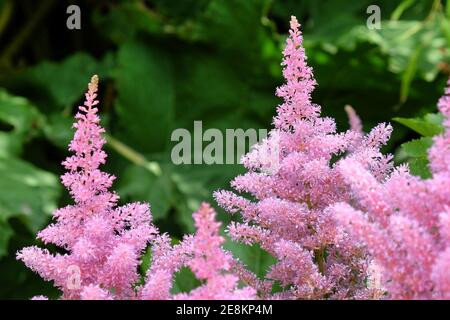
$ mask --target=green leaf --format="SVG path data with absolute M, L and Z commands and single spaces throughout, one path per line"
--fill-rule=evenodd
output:
M 392 13 L 390 19 L 393 20 L 398 20 L 401 16 L 405 10 L 407 10 L 410 6 L 414 4 L 415 0 L 403 0 L 398 6 Z
M 441 15 L 440 18 L 440 24 L 442 32 L 444 35 L 447 41 L 447 46 L 450 46 L 450 23 L 449 18 L 444 15 Z M 447 1 L 447 8 L 450 8 L 449 1 Z
M 448 18 L 450 18 L 450 2 L 448 1 L 447 0 L 445 7 L 445 13 Z
M 205 43 L 223 53 L 229 58 L 228 65 L 239 65 L 237 72 L 240 76 L 245 76 L 248 69 L 262 77 L 272 70 L 275 65 L 279 67 L 280 51 L 271 33 L 275 31 L 275 25 L 265 16 L 272 2 L 271 0 L 249 0 L 245 1 L 235 0 L 210 0 L 204 10 L 199 14 L 197 19 L 185 24 L 183 28 L 177 30 L 178 35 L 182 38 L 192 41 Z M 278 67 L 276 75 L 280 72 Z
M 428 159 L 424 158 L 413 158 L 409 160 L 408 160 L 410 171 L 413 175 L 419 176 L 424 179 L 429 178 L 431 177 L 431 173 L 428 167 L 429 163 Z
M 429 113 L 423 116 L 424 119 L 427 123 L 434 124 L 440 127 L 441 128 L 440 132 L 442 132 L 444 130 L 443 123 L 444 118 L 443 114 L 439 113 Z
M 8 219 L 12 217 L 17 217 L 34 233 L 38 231 L 48 219 L 52 211 L 56 209 L 58 199 L 60 192 L 60 186 L 57 177 L 53 174 L 42 170 L 18 158 L 6 158 L 0 157 L 0 193 L 0 225 L 7 223 Z
M 232 252 L 234 256 L 240 260 L 253 272 L 260 278 L 263 278 L 266 274 L 270 266 L 276 262 L 275 258 L 264 250 L 260 248 L 260 246 L 256 244 L 250 246 L 235 242 L 228 241 L 224 244 L 224 248 Z
M 59 113 L 51 113 L 48 117 L 46 122 L 44 126 L 44 132 L 47 138 L 53 143 L 57 146 L 63 149 L 67 149 L 67 147 L 74 135 L 74 131 L 72 127 L 74 120 L 72 117 L 65 116 Z
M 144 253 L 141 257 L 141 263 L 139 267 L 141 276 L 144 278 L 148 270 L 151 265 L 152 255 L 152 249 L 149 247 L 148 246 L 146 250 Z
M 193 272 L 187 267 L 182 267 L 179 272 L 176 273 L 173 283 L 172 293 L 175 294 L 183 292 L 188 292 L 202 284 L 195 276 Z M 150 266 L 151 266 L 152 256 L 152 249 L 148 247 L 145 253 L 141 258 L 140 273 L 144 278 Z
M 410 79 L 416 72 L 427 81 L 431 81 L 438 75 L 440 63 L 448 60 L 450 56 L 445 47 L 447 46 L 445 34 L 441 31 L 442 23 L 438 15 L 433 15 L 427 21 L 416 20 L 382 21 L 382 28 L 378 30 L 369 30 L 364 26 L 359 26 L 354 32 L 359 41 L 371 43 L 376 45 L 380 48 L 381 52 L 387 55 L 389 59 L 389 70 L 394 73 L 403 74 L 403 93 L 407 85 L 405 84 L 412 81 Z
M 110 39 L 116 43 L 122 43 L 129 39 L 133 38 L 137 33 L 141 31 L 149 33 L 161 33 L 164 26 L 160 15 L 154 13 L 154 12 L 144 5 L 142 1 L 125 1 L 113 6 L 110 9 L 106 14 L 102 11 L 94 11 L 93 20 L 98 30 L 104 34 L 104 36 Z
M 4 90 L 0 88 L 0 125 L 3 124 L 3 131 L 0 126 L 0 156 L 17 155 L 22 151 L 22 146 L 24 142 L 35 134 L 37 128 L 42 120 L 41 116 L 35 107 L 27 100 L 21 97 L 11 95 Z
M 338 1 L 328 2 L 326 6 L 326 10 L 317 3 L 311 3 L 309 10 L 313 16 L 313 23 L 311 27 L 311 35 L 305 38 L 305 44 L 310 45 L 317 45 L 323 48 L 324 50 L 334 54 L 341 48 L 345 50 L 354 50 L 358 42 L 363 39 L 368 31 L 366 24 L 366 20 L 368 16 L 365 12 L 367 7 L 372 3 L 366 0 L 353 3 L 343 0 L 336 0 Z
M 428 148 L 432 145 L 432 139 L 429 137 L 424 137 L 419 139 L 410 141 L 403 144 L 402 145 L 403 150 L 408 156 L 413 157 L 427 157 L 427 152 Z
M 164 218 L 168 215 L 170 208 L 175 205 L 174 193 L 172 183 L 169 176 L 166 174 L 167 170 L 163 170 L 163 174 L 158 177 L 145 168 L 140 166 L 130 165 L 120 177 L 117 186 L 118 193 L 124 198 L 136 201 L 141 201 L 150 203 L 153 217 L 156 220 Z
M 226 188 L 231 180 L 237 175 L 243 172 L 242 165 L 226 165 L 225 169 L 223 165 L 180 165 L 172 167 L 172 180 L 176 187 L 176 210 L 177 208 L 176 218 L 180 224 L 184 227 L 187 232 L 194 232 L 193 224 L 192 213 L 198 209 L 201 203 L 205 201 L 214 204 L 215 202 L 212 196 L 214 190 Z M 221 215 L 219 209 L 219 220 L 226 222 L 230 220 L 230 216 L 226 214 Z
M 113 75 L 117 83 L 118 97 L 115 105 L 118 115 L 118 138 L 142 152 L 151 152 L 164 150 L 170 138 L 170 133 L 173 125 L 175 94 L 170 61 L 167 54 L 152 46 L 141 41 L 132 41 L 123 45 L 118 52 L 118 66 Z
M 3 256 L 7 255 L 8 251 L 7 251 L 9 240 L 13 234 L 13 231 L 11 227 L 8 223 L 5 223 L 0 221 L 0 260 Z
M 82 97 L 87 88 L 87 85 L 92 75 L 97 74 L 102 79 L 108 75 L 113 63 L 112 56 L 106 55 L 102 61 L 98 61 L 89 54 L 82 52 L 78 52 L 60 62 L 43 62 L 33 67 L 26 72 L 22 79 L 33 86 L 47 92 L 60 110 L 64 108 L 72 108 L 77 101 Z
M 235 0 L 211 0 L 201 16 L 195 25 L 191 34 L 192 38 L 215 43 L 219 47 L 236 50 L 244 50 L 252 48 L 256 49 L 260 46 L 260 42 L 264 37 L 265 32 L 261 20 L 262 16 L 267 0 L 249 0 L 245 1 Z M 222 36 L 225 29 L 227 32 L 227 37 Z M 246 54 L 251 55 L 258 52 L 251 51 Z
M 407 100 L 408 97 L 411 84 L 416 73 L 417 69 L 418 62 L 423 49 L 424 48 L 420 45 L 415 49 L 408 62 L 407 66 L 402 75 L 401 81 L 400 96 L 400 102 L 403 103 Z
M 20 236 L 14 236 L 9 245 L 10 255 L 8 256 L 4 256 L 1 260 L 0 295 L 1 299 L 10 299 L 27 300 L 36 295 L 39 294 L 45 295 L 51 299 L 58 299 L 61 294 L 57 289 L 53 287 L 53 283 L 45 281 L 25 266 L 25 264 L 21 261 L 17 261 L 15 257 L 15 252 L 20 249 L 31 244 L 30 239 Z
M 197 280 L 194 274 L 189 268 L 185 267 L 184 267 L 180 269 L 180 270 L 175 276 L 172 292 L 175 294 L 177 293 L 188 292 L 197 287 L 202 284 L 201 283 L 198 279 Z
M 431 137 L 424 137 L 419 139 L 408 142 L 401 145 L 401 150 L 407 158 L 407 162 L 409 163 L 410 170 L 412 174 L 417 175 L 423 178 L 429 178 L 431 175 L 428 165 L 429 164 L 427 151 L 431 146 L 433 142 Z
M 397 117 L 392 119 L 399 123 L 400 123 L 425 137 L 431 137 L 442 132 L 443 130 L 442 122 L 442 118 L 440 115 L 432 114 L 428 114 L 421 118 L 405 118 Z
M 176 103 L 176 126 L 191 129 L 193 125 L 193 121 L 201 119 L 206 126 L 222 129 L 229 128 L 231 123 L 233 128 L 263 128 L 267 126 L 275 108 L 279 101 L 273 94 L 273 89 L 276 85 L 260 88 L 258 84 L 258 77 L 253 77 L 249 66 L 237 66 L 233 61 L 215 56 L 208 55 L 203 52 L 194 51 L 178 59 L 176 67 L 177 90 Z M 222 122 L 222 127 L 217 126 L 217 122 Z M 258 123 L 259 118 L 265 120 Z

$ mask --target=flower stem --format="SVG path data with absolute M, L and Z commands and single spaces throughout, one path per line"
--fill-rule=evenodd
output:
M 325 248 L 320 248 L 322 249 L 318 249 L 314 250 L 314 258 L 318 266 L 319 272 L 323 275 L 325 272 L 325 256 L 324 254 Z
M 152 161 L 152 162 L 148 161 L 144 156 L 127 145 L 123 143 L 115 138 L 109 135 L 105 134 L 106 141 L 108 142 L 109 146 L 125 158 L 137 165 L 145 168 L 157 176 L 161 176 L 162 172 L 160 165 L 156 162 Z

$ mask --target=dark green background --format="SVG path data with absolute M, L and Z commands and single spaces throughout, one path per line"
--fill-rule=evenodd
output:
M 58 292 L 15 260 L 15 252 L 23 246 L 35 244 L 34 234 L 49 222 L 51 210 L 70 202 L 67 192 L 61 188 L 58 177 L 62 172 L 61 162 L 68 154 L 66 146 L 72 135 L 72 117 L 92 74 L 99 74 L 101 81 L 100 93 L 102 122 L 115 143 L 107 144 L 108 162 L 105 170 L 119 177 L 114 186 L 123 202 L 137 200 L 150 201 L 156 225 L 178 239 L 185 233 L 193 231 L 191 214 L 202 200 L 211 201 L 211 191 L 228 186 L 228 181 L 243 169 L 238 165 L 218 165 L 174 166 L 170 161 L 170 133 L 177 128 L 193 129 L 193 120 L 203 120 L 203 128 L 269 128 L 279 99 L 274 96 L 275 87 L 282 83 L 280 60 L 291 14 L 296 15 L 302 26 L 307 54 L 319 85 L 312 98 L 323 107 L 323 114 L 336 117 L 340 131 L 348 128 L 343 105 L 352 104 L 363 120 L 366 131 L 377 123 L 397 117 L 415 117 L 436 111 L 436 104 L 450 71 L 450 5 L 443 1 L 384 1 L 250 0 L 52 1 L 0 0 L 0 298 L 28 298 L 36 293 L 57 296 Z M 230 243 L 226 246 L 261 276 L 273 260 L 259 250 Z M 400 144 L 419 135 L 394 122 L 394 136 L 385 151 L 395 152 Z M 66 29 L 66 6 L 75 3 L 81 7 L 81 30 Z M 368 30 L 366 8 L 371 4 L 381 7 L 381 30 Z M 185 290 L 195 285 L 190 273 L 184 269 L 177 279 L 175 290 Z M 229 217 L 219 210 L 221 221 L 229 221 Z M 128 147 L 125 151 L 117 146 L 117 140 Z M 397 161 L 403 161 L 402 154 L 397 152 Z M 142 269 L 148 264 L 147 254 Z

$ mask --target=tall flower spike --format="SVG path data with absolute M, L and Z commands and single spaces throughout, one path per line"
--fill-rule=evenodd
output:
M 314 89 L 316 82 L 313 76 L 312 69 L 306 64 L 306 55 L 302 44 L 303 40 L 296 17 L 292 16 L 290 24 L 289 38 L 287 40 L 286 46 L 283 52 L 284 58 L 281 65 L 284 66 L 283 74 L 287 82 L 276 90 L 276 95 L 284 99 L 284 103 L 277 108 L 278 115 L 274 118 L 274 123 L 277 128 L 285 128 L 289 126 L 298 119 L 305 118 L 312 118 L 317 117 L 320 112 L 320 106 L 311 103 L 311 94 Z
M 275 93 L 284 100 L 278 107 L 274 122 L 275 127 L 264 141 L 244 156 L 242 162 L 248 170 L 246 174 L 236 177 L 230 185 L 239 193 L 250 193 L 254 199 L 250 200 L 238 194 L 223 190 L 215 193 L 216 200 L 223 208 L 231 213 L 241 212 L 244 221 L 230 224 L 228 230 L 232 239 L 247 244 L 257 243 L 276 258 L 277 262 L 267 273 L 267 278 L 281 283 L 284 290 L 272 296 L 267 289 L 258 290 L 261 298 L 288 298 L 293 299 L 377 297 L 378 293 L 364 284 L 371 259 L 358 242 L 352 240 L 335 222 L 328 206 L 340 201 L 350 201 L 354 196 L 339 173 L 339 161 L 334 164 L 334 158 L 351 149 L 354 161 L 366 168 L 380 171 L 381 165 L 377 165 L 382 157 L 378 149 L 384 136 L 377 140 L 364 136 L 353 115 L 354 129 L 343 133 L 337 133 L 334 119 L 321 117 L 319 106 L 311 102 L 311 94 L 316 84 L 311 69 L 307 64 L 298 22 L 292 17 L 291 28 L 283 54 L 283 74 L 286 81 Z M 240 271 L 241 277 L 252 278 L 251 273 Z M 371 140 L 377 141 L 369 146 Z M 380 131 L 389 134 L 388 130 Z
M 119 207 L 117 205 L 118 196 L 109 190 L 115 177 L 103 172 L 99 168 L 106 160 L 106 154 L 102 149 L 105 142 L 101 135 L 105 131 L 100 125 L 97 106 L 98 76 L 93 76 L 88 86 L 88 91 L 85 96 L 86 100 L 75 117 L 77 121 L 74 125 L 76 131 L 69 147 L 74 154 L 66 159 L 63 164 L 67 171 L 61 178 L 62 182 L 66 187 L 74 200 L 74 204 L 57 210 L 53 214 L 54 222 L 39 233 L 38 237 L 46 244 L 52 243 L 60 247 L 65 253 L 51 253 L 47 250 L 36 247 L 23 248 L 16 256 L 47 281 L 53 281 L 55 286 L 61 290 L 63 299 L 136 299 L 134 286 L 139 279 L 137 271 L 141 253 L 149 241 L 155 237 L 157 230 L 151 224 L 151 216 L 148 204 L 134 203 Z
M 362 136 L 363 134 L 363 127 L 361 121 L 361 120 L 356 113 L 352 106 L 348 105 L 346 105 L 345 108 L 345 110 L 349 119 L 350 129 L 356 132 Z
M 233 259 L 230 253 L 224 251 L 221 247 L 225 240 L 219 233 L 220 223 L 215 221 L 216 213 L 208 204 L 203 203 L 198 211 L 193 214 L 193 216 L 197 230 L 192 240 L 193 256 L 188 265 L 199 280 L 207 281 L 203 285 L 193 290 L 188 294 L 180 294 L 174 298 L 179 299 L 208 300 L 214 300 L 223 299 L 228 300 L 255 299 L 255 289 L 248 287 L 238 288 L 239 278 L 233 274 L 231 268 L 233 264 Z
M 140 298 L 149 300 L 170 299 L 197 300 L 229 300 L 252 299 L 256 298 L 255 288 L 249 287 L 238 288 L 239 278 L 235 273 L 240 272 L 234 269 L 236 263 L 229 252 L 224 251 L 221 246 L 225 240 L 219 233 L 220 223 L 215 220 L 216 213 L 209 204 L 203 203 L 193 215 L 197 231 L 194 235 L 185 237 L 181 243 L 171 247 L 167 236 L 163 236 L 159 238 L 153 252 L 152 259 L 152 265 L 148 271 L 146 283 L 140 290 Z M 172 295 L 171 291 L 174 274 L 183 267 L 189 267 L 198 280 L 202 281 L 202 285 L 188 292 Z

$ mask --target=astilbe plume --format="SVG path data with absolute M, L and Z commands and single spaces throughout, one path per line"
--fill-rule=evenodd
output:
M 109 190 L 115 177 L 101 171 L 98 166 L 105 163 L 107 155 L 102 149 L 105 142 L 101 135 L 105 130 L 99 124 L 97 92 L 98 76 L 93 76 L 89 84 L 84 105 L 79 107 L 79 111 L 75 117 L 77 121 L 74 125 L 76 131 L 68 149 L 74 153 L 62 163 L 68 171 L 60 178 L 74 200 L 74 204 L 57 210 L 53 214 L 54 222 L 38 233 L 38 238 L 46 244 L 53 244 L 61 248 L 64 253 L 52 253 L 34 246 L 22 249 L 16 256 L 47 281 L 54 281 L 55 286 L 61 290 L 63 299 L 130 299 L 135 298 L 134 284 L 140 279 L 137 270 L 141 253 L 146 247 L 148 242 L 156 236 L 157 230 L 151 223 L 151 217 L 149 205 L 141 203 L 133 203 L 117 207 L 118 196 Z
M 446 92 L 437 105 L 444 118 L 444 132 L 434 138 L 434 143 L 428 153 L 432 178 L 426 179 L 411 175 L 406 165 L 400 165 L 390 174 L 380 179 L 376 177 L 367 170 L 367 166 L 362 165 L 350 158 L 340 163 L 339 171 L 354 193 L 357 200 L 352 207 L 346 203 L 336 204 L 333 209 L 336 217 L 355 239 L 362 241 L 368 248 L 380 270 L 382 283 L 389 298 L 396 299 L 450 299 L 450 95 L 450 80 Z
M 147 273 L 146 283 L 141 292 L 141 299 L 171 299 L 194 300 L 229 300 L 256 299 L 256 293 L 254 289 L 248 286 L 239 289 L 239 277 L 233 273 L 232 267 L 237 263 L 230 254 L 220 247 L 225 240 L 219 233 L 220 223 L 215 221 L 216 212 L 208 204 L 203 203 L 200 208 L 193 216 L 197 230 L 194 235 L 185 236 L 182 242 L 172 247 L 166 234 L 161 236 L 157 239 L 158 244 L 153 249 L 152 264 Z M 198 280 L 202 281 L 201 285 L 187 293 L 181 293 L 173 295 L 170 293 L 175 273 L 183 267 L 187 267 L 191 269 Z
M 77 130 L 68 148 L 75 154 L 69 157 L 62 163 L 68 171 L 62 177 L 62 182 L 69 191 L 75 203 L 58 210 L 53 215 L 55 222 L 39 232 L 38 237 L 46 244 L 53 244 L 61 248 L 64 253 L 53 253 L 35 246 L 22 249 L 16 256 L 47 281 L 53 281 L 55 286 L 62 291 L 62 299 L 244 299 L 255 298 L 255 290 L 249 287 L 238 288 L 239 278 L 233 274 L 231 269 L 236 263 L 228 252 L 224 251 L 221 246 L 224 240 L 219 234 L 220 224 L 215 221 L 215 212 L 208 204 L 203 204 L 198 212 L 193 215 L 197 231 L 195 235 L 186 236 L 181 243 L 171 247 L 168 235 L 160 235 L 156 227 L 152 225 L 149 205 L 141 203 L 132 203 L 117 207 L 118 196 L 109 190 L 115 178 L 99 170 L 99 166 L 105 163 L 107 154 L 101 149 L 106 142 L 101 135 L 104 131 L 100 124 L 96 100 L 98 83 L 98 76 L 93 76 L 89 84 L 84 105 L 79 107 L 74 126 Z M 199 280 L 204 280 L 204 284 L 190 292 L 176 295 L 171 294 L 175 273 L 185 266 L 190 267 Z M 149 243 L 153 244 L 152 264 L 148 270 L 144 285 L 137 285 L 141 278 L 138 269 L 142 253 Z M 36 300 L 47 299 L 43 296 L 35 296 Z
M 321 107 L 311 102 L 311 94 L 316 84 L 311 69 L 307 64 L 298 22 L 292 16 L 290 33 L 284 50 L 283 75 L 287 82 L 275 91 L 285 101 L 278 107 L 274 122 L 275 127 L 264 141 L 244 156 L 242 162 L 248 170 L 246 174 L 236 177 L 230 185 L 239 193 L 251 194 L 251 200 L 233 192 L 221 190 L 215 193 L 215 198 L 221 206 L 231 213 L 241 212 L 242 222 L 232 223 L 227 229 L 232 239 L 251 245 L 257 243 L 277 259 L 277 263 L 271 267 L 266 278 L 272 281 L 278 281 L 283 289 L 272 296 L 268 281 L 262 282 L 248 271 L 240 271 L 242 278 L 256 288 L 261 298 L 311 299 L 375 298 L 379 293 L 377 288 L 368 288 L 364 283 L 370 275 L 371 261 L 363 247 L 354 241 L 336 224 L 328 207 L 340 201 L 350 201 L 353 195 L 338 171 L 340 160 L 335 161 L 338 156 L 347 152 L 355 161 L 368 168 L 373 175 L 381 176 L 391 169 L 390 158 L 383 157 L 379 149 L 389 138 L 391 127 L 382 123 L 367 135 L 363 134 L 361 126 L 355 117 L 351 117 L 352 129 L 344 133 L 337 133 L 334 119 L 319 116 Z

